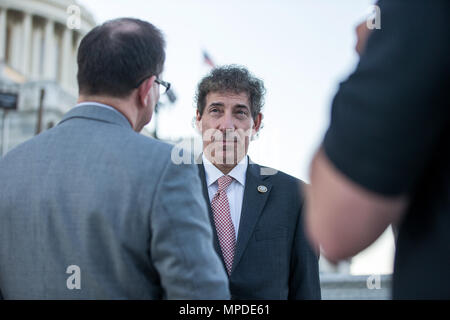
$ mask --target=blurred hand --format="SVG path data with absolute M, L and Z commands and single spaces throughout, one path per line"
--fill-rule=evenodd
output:
M 371 31 L 367 26 L 367 24 L 365 20 L 359 24 L 356 28 L 357 42 L 355 48 L 356 52 L 361 56 L 366 46 L 367 40 L 371 32 Z

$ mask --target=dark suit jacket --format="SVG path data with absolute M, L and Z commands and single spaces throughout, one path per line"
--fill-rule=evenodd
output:
M 229 280 L 232 299 L 320 299 L 321 295 L 318 266 L 318 257 L 312 249 L 305 237 L 301 212 L 303 207 L 302 187 L 303 183 L 299 180 L 280 171 L 273 175 L 261 175 L 261 169 L 268 170 L 254 163 L 249 160 L 242 209 L 235 254 L 232 270 Z M 221 258 L 222 256 L 213 218 L 205 177 L 205 170 L 203 164 L 199 164 L 199 172 L 203 185 L 203 194 L 209 206 L 210 218 L 214 233 L 214 247 Z M 267 187 L 267 191 L 263 193 L 257 190 L 260 185 Z

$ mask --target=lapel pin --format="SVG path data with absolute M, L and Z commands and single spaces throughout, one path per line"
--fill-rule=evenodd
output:
M 258 186 L 257 191 L 258 189 L 258 192 L 262 193 L 266 193 L 268 189 L 267 188 L 267 187 L 263 185 L 259 185 L 261 186 Z

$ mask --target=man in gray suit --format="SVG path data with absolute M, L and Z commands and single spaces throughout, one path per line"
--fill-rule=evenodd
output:
M 213 249 L 212 234 L 205 204 L 201 195 L 201 186 L 196 166 L 176 165 L 171 161 L 171 146 L 137 134 L 149 121 L 160 94 L 160 86 L 169 87 L 168 83 L 160 80 L 165 58 L 164 41 L 159 30 L 149 23 L 134 19 L 116 19 L 96 27 L 82 40 L 78 54 L 79 104 L 67 114 L 57 126 L 24 143 L 7 154 L 0 163 L 0 290 L 5 299 L 225 299 L 229 296 L 227 279 L 219 258 Z
M 215 69 L 199 83 L 197 94 L 197 126 L 203 137 L 203 153 L 199 167 L 199 173 L 203 183 L 203 193 L 206 201 L 211 204 L 209 212 L 214 234 L 215 247 L 229 276 L 231 299 L 321 299 L 318 265 L 318 257 L 306 239 L 303 228 L 303 182 L 282 172 L 260 166 L 252 162 L 247 153 L 251 138 L 259 131 L 262 119 L 261 110 L 265 91 L 263 82 L 250 74 L 247 69 L 237 66 L 225 66 Z

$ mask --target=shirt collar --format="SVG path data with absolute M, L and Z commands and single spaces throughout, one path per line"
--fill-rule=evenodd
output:
M 203 164 L 204 166 L 207 185 L 208 187 L 215 183 L 218 179 L 224 175 L 222 172 L 207 159 L 203 153 L 202 156 Z M 245 186 L 246 177 L 246 173 L 248 165 L 248 156 L 246 156 L 227 174 L 235 180 L 239 182 L 243 186 Z
M 87 101 L 80 103 L 75 106 L 76 107 L 88 105 L 101 107 L 112 110 L 119 114 L 123 117 L 126 118 L 123 114 L 113 107 L 108 105 L 92 101 Z M 127 120 L 128 122 L 128 119 Z

